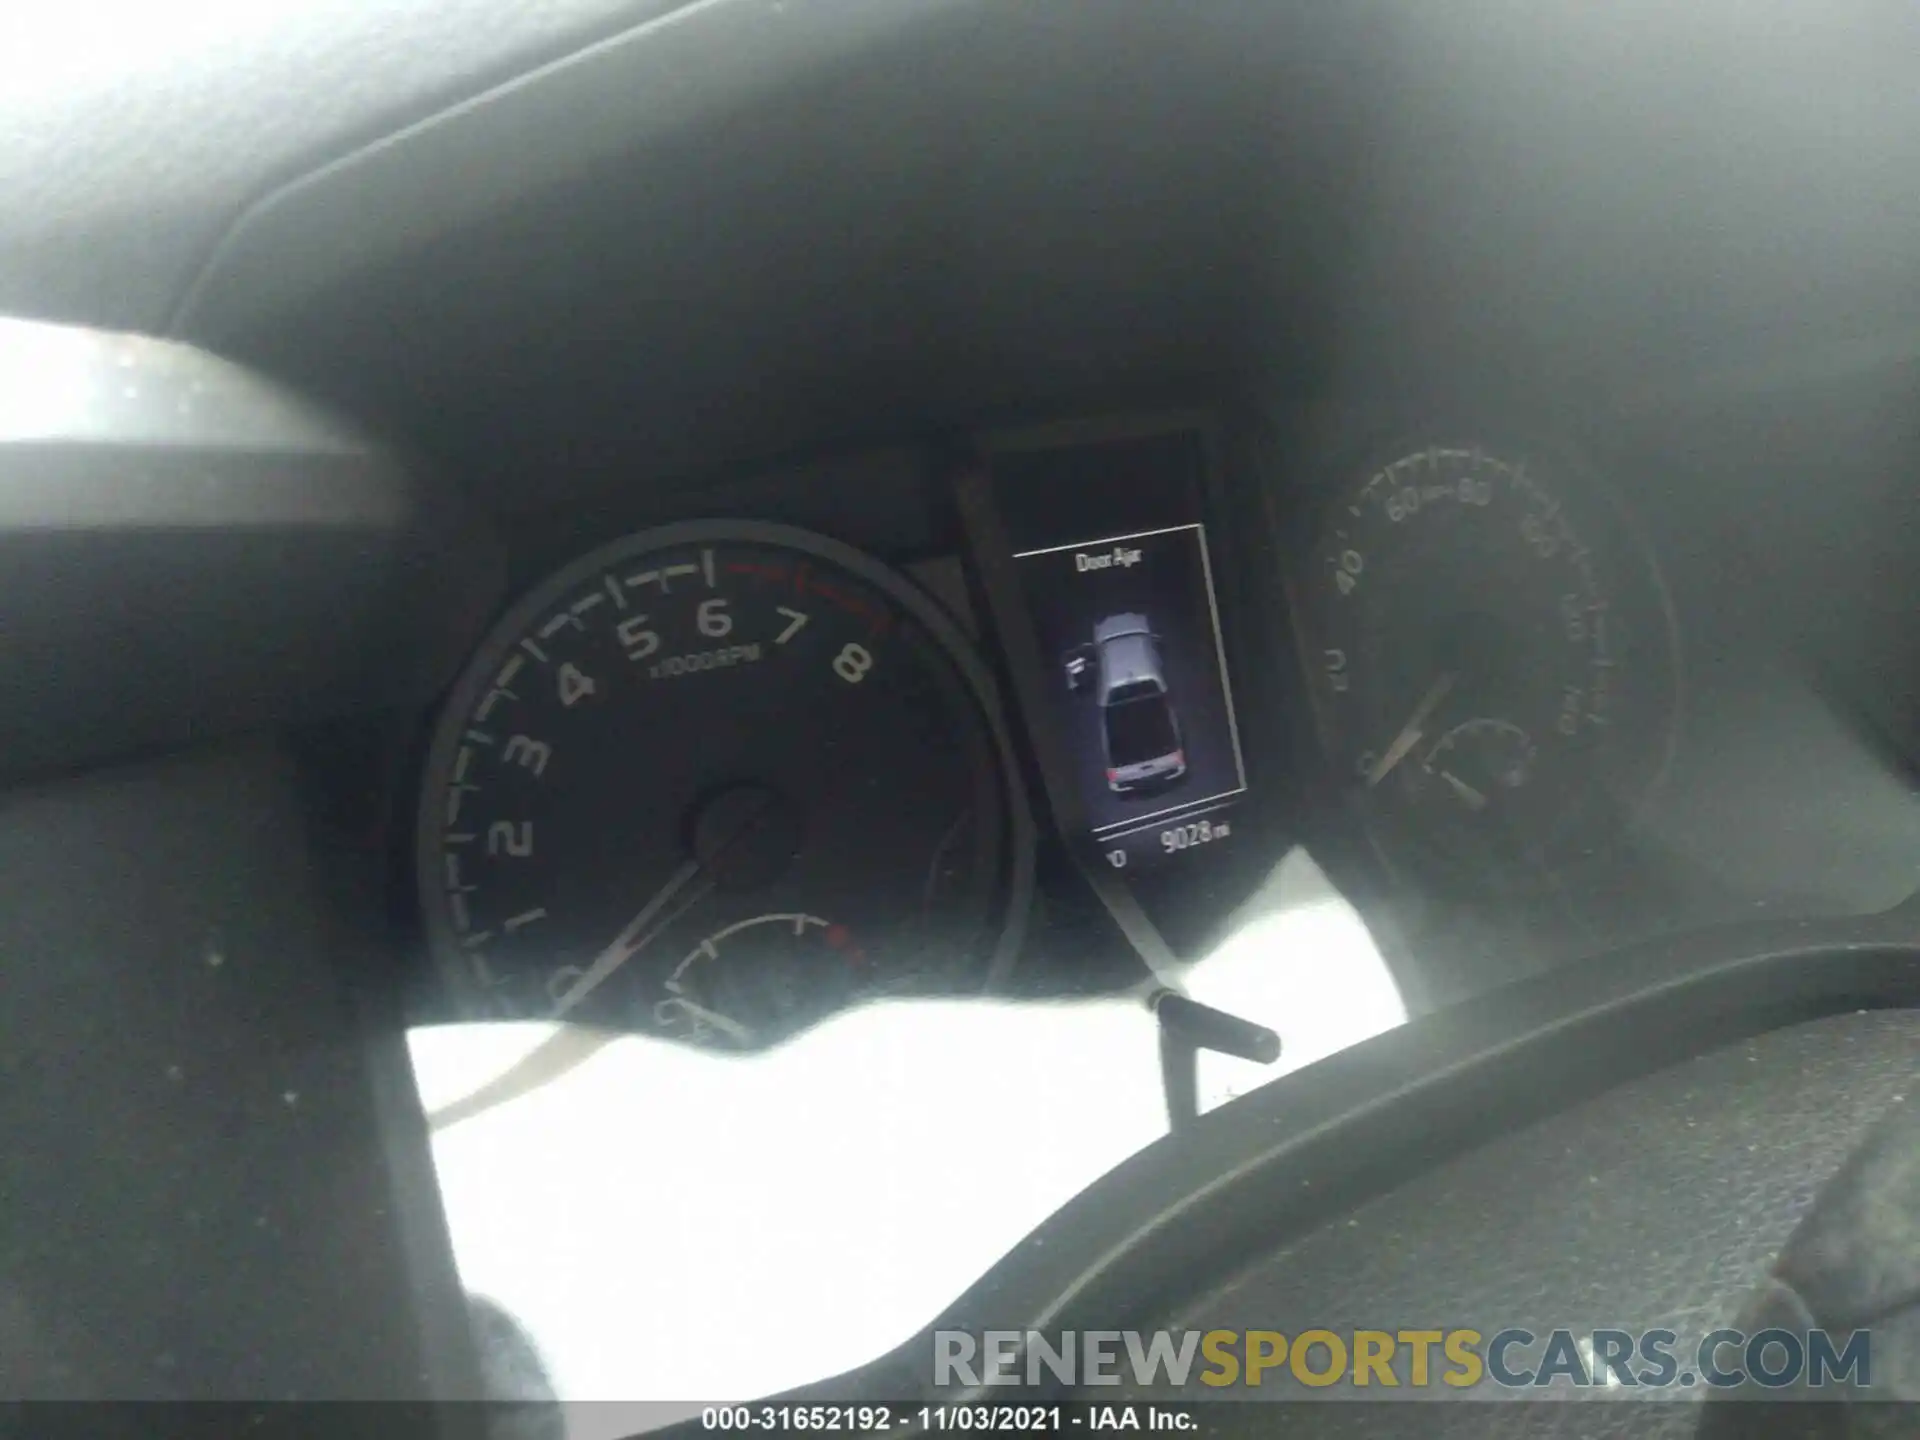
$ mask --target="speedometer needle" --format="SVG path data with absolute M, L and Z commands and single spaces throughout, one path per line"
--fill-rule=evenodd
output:
M 1428 689 L 1401 730 L 1364 777 L 1369 786 L 1378 785 L 1423 739 L 1425 722 L 1450 691 L 1457 677 L 1451 672 L 1442 674 Z
M 677 869 L 635 917 L 556 1000 L 550 1018 L 556 1020 L 564 1018 L 640 949 L 649 937 L 649 926 L 682 889 L 699 875 L 703 867 L 701 859 L 691 857 Z

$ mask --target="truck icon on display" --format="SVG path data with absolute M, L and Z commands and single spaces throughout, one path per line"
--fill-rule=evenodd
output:
M 1092 642 L 1074 647 L 1063 659 L 1067 681 L 1074 694 L 1091 691 L 1099 709 L 1108 788 L 1120 794 L 1165 788 L 1182 780 L 1188 771 L 1179 724 L 1171 700 L 1157 637 L 1144 614 L 1124 613 L 1107 617 L 1095 623 Z

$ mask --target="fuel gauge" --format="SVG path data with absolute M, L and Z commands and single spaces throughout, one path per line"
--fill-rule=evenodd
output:
M 1525 787 L 1533 772 L 1537 751 L 1531 737 L 1519 726 L 1501 719 L 1478 717 L 1464 722 L 1447 731 L 1427 754 L 1421 768 L 1440 781 L 1461 805 L 1472 812 L 1485 810 L 1502 796 Z
M 662 994 L 653 1005 L 653 1018 L 660 1029 L 702 1044 L 751 1049 L 763 1046 L 769 1036 L 795 1032 L 845 1006 L 860 989 L 867 956 L 846 927 L 808 913 L 769 913 L 734 922 L 699 941 L 661 981 Z

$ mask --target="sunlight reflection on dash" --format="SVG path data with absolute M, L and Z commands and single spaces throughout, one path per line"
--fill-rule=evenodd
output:
M 851 1010 L 764 1056 L 719 1056 L 637 1036 L 622 1037 L 541 1089 L 436 1135 L 434 1153 L 463 1280 L 517 1316 L 536 1342 L 563 1399 L 748 1399 L 861 1365 L 911 1336 L 1057 1208 L 1166 1130 L 1152 1018 L 1136 998 L 1078 1003 L 894 1001 Z M 1193 995 L 1278 1028 L 1287 1050 L 1279 1067 L 1203 1061 L 1202 1103 L 1213 1103 L 1399 1022 L 1405 1011 L 1362 923 L 1302 853 L 1279 864 L 1229 940 L 1186 974 Z M 551 1025 L 475 1025 L 416 1030 L 410 1038 L 423 1098 L 432 1111 L 470 1091 L 552 1033 Z
M 1191 996 L 1219 1009 L 1264 1023 L 1279 1032 L 1283 1045 L 1280 1061 L 1271 1067 L 1204 1052 L 1199 1063 L 1200 1102 L 1204 1111 L 1404 1022 L 1408 1014 L 1396 983 L 1356 910 L 1331 884 L 1306 851 L 1297 848 L 1287 854 L 1235 917 L 1226 938 L 1184 976 Z

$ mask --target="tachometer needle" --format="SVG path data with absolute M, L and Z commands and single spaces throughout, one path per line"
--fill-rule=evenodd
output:
M 601 1049 L 621 1037 L 618 1032 L 598 1031 L 565 1025 L 555 1027 L 551 1035 L 494 1079 L 429 1116 L 430 1128 L 437 1132 L 531 1093 L 581 1065 Z M 694 859 L 674 874 L 644 910 L 558 1000 L 552 1018 L 561 1019 L 619 966 L 640 953 L 667 926 L 698 901 L 711 886 L 710 878 L 687 894 L 678 907 L 667 913 L 663 908 L 688 887 L 703 865 Z M 749 1034 L 735 1035 L 742 1045 L 753 1043 Z M 723 1022 L 725 1017 L 709 1016 L 710 1022 Z
M 1455 681 L 1455 674 L 1448 672 L 1441 675 L 1428 689 L 1401 730 L 1367 773 L 1365 779 L 1369 786 L 1378 785 L 1423 739 L 1425 722 L 1450 691 Z
M 690 858 L 677 869 L 635 917 L 556 1000 L 550 1018 L 561 1020 L 638 951 L 650 937 L 649 926 L 679 892 L 700 874 L 704 864 L 697 858 Z

